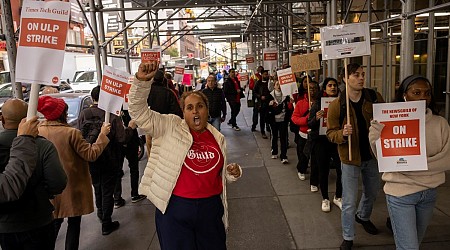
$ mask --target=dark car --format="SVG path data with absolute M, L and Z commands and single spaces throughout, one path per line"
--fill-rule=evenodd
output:
M 92 97 L 88 94 L 84 93 L 58 93 L 54 94 L 50 94 L 48 95 L 57 98 L 61 98 L 65 101 L 68 106 L 68 118 L 67 116 L 68 121 L 67 121 L 69 125 L 73 127 L 78 128 L 77 122 L 81 111 L 91 106 L 93 103 Z M 39 113 L 38 112 L 39 119 L 45 119 L 43 115 Z
M 3 104 L 4 102 L 9 99 L 13 97 L 13 90 L 12 92 L 13 87 L 11 83 L 6 83 L 1 85 L 0 86 L 0 111 Z M 22 84 L 23 98 L 24 100 L 28 102 L 29 96 L 31 89 L 31 84 Z

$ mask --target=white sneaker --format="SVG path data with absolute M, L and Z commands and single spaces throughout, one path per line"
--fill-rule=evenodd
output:
M 313 185 L 310 186 L 311 192 L 318 192 L 318 187 Z
M 303 174 L 299 172 L 298 173 L 298 178 L 303 181 L 306 179 L 305 174 Z
M 323 201 L 322 199 L 322 204 L 321 208 L 323 212 L 330 212 L 331 208 L 330 207 L 330 201 L 328 199 L 324 199 Z
M 277 159 L 277 155 L 272 155 L 271 158 L 273 159 Z
M 334 195 L 333 202 L 334 204 L 339 207 L 340 210 L 342 210 L 342 198 L 338 198 L 335 196 Z
M 287 164 L 288 163 L 288 159 L 282 159 L 281 162 L 283 164 Z

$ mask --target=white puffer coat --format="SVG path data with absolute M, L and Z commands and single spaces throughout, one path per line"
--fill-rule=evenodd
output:
M 153 138 L 151 152 L 139 188 L 139 192 L 147 196 L 150 201 L 163 213 L 165 212 L 186 156 L 193 143 L 193 139 L 188 126 L 184 119 L 172 114 L 166 115 L 160 114 L 149 109 L 147 104 L 147 100 L 151 87 L 152 82 L 140 81 L 135 78 L 134 83 L 130 90 L 129 97 L 129 112 L 131 117 L 135 120 L 137 125 Z M 227 166 L 226 149 L 226 143 L 224 137 L 219 131 L 208 123 L 207 128 L 213 135 L 221 149 L 224 159 L 224 163 L 222 171 L 222 175 L 223 191 L 221 195 L 224 211 L 223 221 L 226 229 L 228 227 L 228 214 L 226 194 L 226 182 L 237 180 L 234 176 L 230 175 L 223 169 Z

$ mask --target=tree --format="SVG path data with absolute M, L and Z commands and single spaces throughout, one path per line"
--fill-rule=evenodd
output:
M 170 47 L 165 50 L 165 54 L 167 54 L 171 56 L 172 57 L 179 57 L 179 53 L 177 48 L 173 46 Z

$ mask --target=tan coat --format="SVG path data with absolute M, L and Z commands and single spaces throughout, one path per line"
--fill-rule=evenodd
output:
M 65 124 L 55 121 L 43 121 L 39 128 L 39 134 L 46 138 L 54 144 L 58 152 L 62 164 L 67 176 L 67 185 L 62 194 L 56 196 L 53 202 L 55 209 L 54 214 L 55 218 L 64 218 L 78 216 L 88 214 L 94 212 L 93 199 L 93 195 L 90 175 L 88 161 L 93 161 L 97 159 L 109 142 L 107 136 L 101 133 L 96 142 L 92 145 L 85 141 L 80 131 Z

